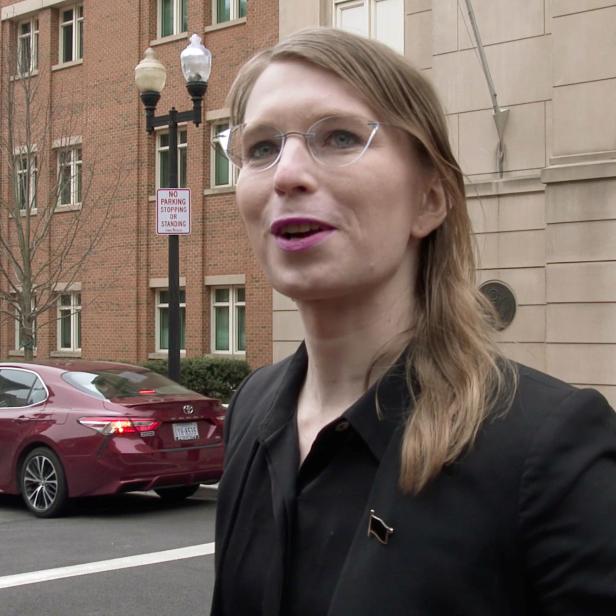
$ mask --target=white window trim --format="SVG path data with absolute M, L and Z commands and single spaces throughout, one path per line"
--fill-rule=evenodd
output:
M 332 22 L 336 28 L 339 28 L 338 20 L 339 14 L 338 7 L 345 4 L 350 8 L 369 5 L 367 6 L 368 28 L 368 35 L 370 39 L 379 40 L 377 36 L 377 22 L 376 15 L 378 3 L 387 0 L 332 0 Z M 390 46 L 396 50 L 399 54 L 404 54 L 404 45 L 405 41 L 401 40 L 402 49 L 394 47 L 387 41 L 381 40 L 381 42 Z M 404 20 L 404 13 L 399 17 Z M 404 0 L 401 5 L 404 7 Z
M 76 3 L 71 5 L 63 6 L 59 7 L 58 26 L 58 34 L 59 38 L 58 43 L 58 66 L 70 65 L 82 62 L 83 58 L 83 40 L 80 49 L 78 44 L 79 38 L 79 22 L 84 22 L 84 7 L 83 3 Z M 72 56 L 71 60 L 64 61 L 64 47 L 63 26 L 73 23 L 72 52 Z M 67 10 L 73 10 L 73 19 L 69 22 L 62 22 L 62 13 Z M 78 8 L 82 8 L 82 12 L 81 16 L 78 15 Z M 77 54 L 81 50 L 81 55 Z
M 246 17 L 239 17 L 239 8 L 240 0 L 231 0 L 230 7 L 230 16 L 229 20 L 219 21 L 218 17 L 217 4 L 217 0 L 212 0 L 212 25 L 228 24 L 237 21 L 241 19 L 246 19 Z
M 157 0 L 157 32 L 158 40 L 169 40 L 170 37 L 177 37 L 187 33 L 187 31 L 181 29 L 182 25 L 182 17 L 181 13 L 182 9 L 182 0 L 173 0 L 173 22 L 172 33 L 168 35 L 163 35 L 162 30 L 163 23 L 162 22 L 162 0 Z M 188 12 L 188 5 L 187 10 Z
M 15 324 L 14 347 L 11 354 L 24 354 L 24 347 L 19 344 L 20 332 L 20 320 L 18 317 L 18 311 L 16 306 L 15 308 L 15 315 L 14 320 Z M 35 345 L 32 352 L 36 353 L 37 349 L 36 343 L 37 339 L 36 332 L 36 318 L 33 324 Z M 34 306 L 34 299 L 31 304 Z
M 236 307 L 241 306 L 246 307 L 246 301 L 240 302 L 236 301 L 236 290 L 243 287 L 245 292 L 245 285 L 218 285 L 209 287 L 210 293 L 210 315 L 211 313 L 210 326 L 211 338 L 210 345 L 211 353 L 216 355 L 239 356 L 246 356 L 246 350 L 241 350 L 237 349 L 236 331 Z M 216 317 L 215 308 L 218 306 L 226 306 L 227 304 L 229 308 L 229 350 L 220 350 L 216 348 Z M 228 289 L 230 298 L 228 303 L 217 303 L 215 300 L 215 291 L 218 289 Z
M 37 213 L 37 197 L 36 193 L 38 174 L 38 162 L 36 150 L 35 149 L 29 152 L 21 152 L 14 155 L 15 176 L 19 185 L 20 174 L 28 174 L 28 168 L 23 172 L 17 165 L 22 163 L 16 161 L 26 158 L 26 159 L 34 159 L 34 168 L 30 169 L 29 180 L 29 184 L 30 200 L 32 205 L 29 209 L 20 207 L 20 213 L 25 213 L 29 211 L 32 215 Z
M 60 209 L 75 208 L 81 206 L 81 200 L 78 200 L 78 185 L 81 181 L 82 199 L 83 197 L 83 151 L 80 143 L 59 149 L 57 155 L 57 167 L 58 189 L 56 209 Z M 61 159 L 63 153 L 70 153 L 70 160 L 68 164 L 70 168 L 70 203 L 61 203 L 61 177 L 62 163 Z M 79 157 L 76 156 L 79 151 Z
M 32 75 L 36 73 L 38 69 L 38 50 L 39 28 L 39 22 L 38 17 L 31 17 L 31 18 L 19 21 L 17 25 L 17 69 L 16 74 L 20 77 L 24 77 Z M 20 41 L 23 39 L 29 39 L 30 53 L 30 65 L 27 71 L 21 71 L 21 48 Z M 30 33 L 26 36 L 21 35 L 20 32 L 21 26 L 26 23 L 29 23 L 30 27 Z
M 229 160 L 229 181 L 225 184 L 215 184 L 216 172 L 216 150 L 218 142 L 218 138 L 216 136 L 216 130 L 218 126 L 225 125 L 230 126 L 229 118 L 213 120 L 210 125 L 210 139 L 212 146 L 212 154 L 210 157 L 210 189 L 216 189 L 234 187 L 236 184 L 239 171 L 235 165 Z
M 160 343 L 160 308 L 169 308 L 169 304 L 165 302 L 164 303 L 160 301 L 161 292 L 165 292 L 168 291 L 168 287 L 162 288 L 160 287 L 155 289 L 155 355 L 168 355 L 168 349 L 162 349 Z M 184 301 L 179 304 L 180 309 L 184 308 L 186 318 L 186 302 Z M 185 348 L 181 348 L 179 353 L 185 354 L 186 350 Z M 181 286 L 180 290 L 185 292 L 185 288 Z M 184 327 L 186 328 L 186 321 L 185 319 Z M 185 341 L 186 339 L 186 330 L 185 332 Z
M 161 170 L 160 159 L 160 152 L 169 150 L 168 146 L 160 146 L 160 140 L 161 136 L 168 135 L 168 130 L 164 128 L 156 132 L 156 143 L 155 166 L 155 188 L 157 189 L 161 188 L 160 181 Z M 181 157 L 180 152 L 183 148 L 187 153 L 188 139 L 188 132 L 186 127 L 187 123 L 183 123 L 178 126 L 177 134 L 178 138 L 178 183 L 181 176 Z M 180 142 L 180 135 L 182 132 L 186 132 L 186 141 L 183 143 Z M 188 164 L 188 156 L 186 156 L 186 161 Z
M 59 294 L 57 300 L 57 351 L 62 352 L 81 352 L 81 345 L 77 345 L 77 333 L 79 330 L 79 322 L 81 318 L 81 312 L 82 306 L 81 301 L 77 302 L 77 296 L 80 295 L 80 291 L 69 291 L 64 293 Z M 70 311 L 71 342 L 70 347 L 61 347 L 62 339 L 62 313 Z M 61 295 L 70 295 L 70 305 L 61 305 Z

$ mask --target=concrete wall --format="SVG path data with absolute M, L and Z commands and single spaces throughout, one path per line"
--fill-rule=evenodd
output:
M 479 258 L 478 281 L 501 280 L 512 288 L 518 305 L 515 320 L 499 336 L 504 351 L 513 358 L 578 385 L 597 387 L 616 405 L 616 144 L 616 115 L 613 110 L 616 93 L 616 0 L 524 0 L 524 10 L 509 0 L 473 0 L 473 6 L 500 105 L 511 110 L 504 134 L 505 154 L 502 177 L 498 172 L 496 157 L 498 139 L 492 115 L 492 103 L 463 1 L 451 0 L 405 0 L 405 48 L 407 57 L 432 80 L 445 105 L 452 144 L 467 177 L 467 197 L 476 235 Z M 274 359 L 293 351 L 303 333 L 293 303 L 275 293 L 273 303 Z M 295 2 L 305 9 L 281 21 L 281 32 L 312 23 L 331 24 L 331 2 Z M 291 14 L 290 2 L 280 0 Z

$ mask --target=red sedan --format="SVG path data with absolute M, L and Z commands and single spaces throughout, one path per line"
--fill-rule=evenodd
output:
M 38 517 L 51 517 L 60 514 L 68 498 L 133 491 L 154 490 L 161 498 L 177 500 L 191 496 L 202 483 L 216 482 L 222 473 L 224 408 L 217 400 L 195 393 L 156 373 L 144 368 L 120 363 L 68 360 L 43 363 L 0 363 L 0 493 L 21 494 L 28 508 Z

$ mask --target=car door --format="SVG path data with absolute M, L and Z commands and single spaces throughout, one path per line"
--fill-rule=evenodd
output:
M 13 488 L 15 478 L 14 467 L 15 455 L 24 440 L 32 429 L 32 420 L 36 421 L 45 405 L 47 397 L 47 389 L 38 375 L 34 371 L 18 368 L 0 368 L 0 490 L 8 490 Z

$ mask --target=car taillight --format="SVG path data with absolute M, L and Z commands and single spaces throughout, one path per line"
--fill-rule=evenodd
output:
M 79 419 L 79 423 L 96 431 L 106 435 L 137 433 L 142 434 L 154 431 L 160 427 L 161 423 L 160 421 L 149 419 L 141 419 L 125 417 L 84 417 Z

